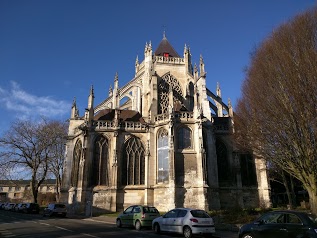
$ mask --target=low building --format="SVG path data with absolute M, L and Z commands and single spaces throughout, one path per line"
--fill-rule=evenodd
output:
M 0 201 L 3 202 L 31 202 L 31 197 L 30 195 L 31 193 L 30 188 L 31 190 L 30 184 L 31 180 L 0 180 Z M 56 193 L 56 180 L 54 179 L 48 179 L 43 182 L 39 189 L 39 194 Z

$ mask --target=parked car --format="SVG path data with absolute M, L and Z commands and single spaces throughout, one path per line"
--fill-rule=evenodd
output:
M 317 220 L 316 216 L 303 212 L 286 210 L 284 211 L 272 211 L 264 214 L 253 222 L 242 226 L 239 231 L 239 238 L 263 238 L 261 237 L 278 238 L 300 237 L 311 238 L 317 238 Z
M 4 210 L 11 211 L 12 211 L 13 207 L 14 209 L 15 203 L 7 203 L 4 208 Z
M 40 210 L 40 208 L 38 204 L 36 203 L 26 203 L 21 207 L 20 211 L 26 213 L 33 213 L 38 214 Z
M 66 205 L 65 204 L 57 203 L 50 203 L 52 204 L 48 204 L 48 206 L 44 209 L 43 214 L 43 216 L 59 216 L 66 217 L 67 213 Z
M 16 205 L 14 209 L 15 209 L 16 212 L 22 212 L 23 207 L 27 204 L 24 203 L 20 203 Z
M 139 230 L 143 227 L 151 227 L 153 219 L 154 219 L 160 216 L 160 214 L 158 210 L 154 207 L 152 206 L 134 205 L 129 207 L 125 210 L 125 211 L 118 215 L 116 219 L 116 223 L 117 227 L 126 226 L 131 226 L 135 227 L 136 230 Z
M 215 233 L 215 228 L 213 219 L 203 210 L 198 209 L 182 208 L 177 208 L 171 210 L 164 215 L 157 218 L 153 220 L 152 224 L 152 228 L 156 233 L 165 232 L 169 232 L 183 234 L 185 238 L 190 238 L 194 235 L 204 235 L 208 237 Z

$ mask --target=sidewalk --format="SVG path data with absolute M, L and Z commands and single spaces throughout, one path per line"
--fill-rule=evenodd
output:
M 216 238 L 238 238 L 238 231 L 233 229 L 234 228 L 227 228 L 227 226 L 219 226 L 218 230 L 216 225 L 216 232 L 213 236 Z M 106 223 L 115 225 L 116 223 L 116 217 L 106 216 L 103 215 L 99 216 L 92 217 L 76 216 L 71 216 L 70 214 L 69 218 L 81 218 L 85 220 L 92 220 L 96 222 Z M 225 230 L 228 229 L 230 230 Z

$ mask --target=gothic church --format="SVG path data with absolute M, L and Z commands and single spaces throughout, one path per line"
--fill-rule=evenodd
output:
M 110 88 L 108 97 L 96 106 L 94 100 L 94 90 L 91 86 L 86 112 L 80 117 L 75 100 L 72 106 L 63 174 L 62 199 L 76 212 L 90 213 L 92 209 L 104 211 L 120 211 L 133 204 L 153 205 L 163 212 L 176 207 L 191 207 L 212 210 L 240 207 L 270 207 L 269 190 L 265 162 L 260 158 L 247 154 L 242 154 L 236 150 L 231 138 L 234 132 L 233 111 L 230 101 L 226 105 L 222 100 L 220 88 L 217 84 L 215 94 L 206 87 L 206 75 L 202 55 L 198 66 L 192 66 L 190 49 L 185 45 L 183 55 L 178 54 L 164 35 L 158 47 L 153 52 L 151 43 L 145 45 L 144 58 L 141 63 L 136 58 L 134 78 L 125 85 L 119 88 L 119 76 L 115 75 L 113 88 Z

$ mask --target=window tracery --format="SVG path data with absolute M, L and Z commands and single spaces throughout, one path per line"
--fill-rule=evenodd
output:
M 158 159 L 157 164 L 158 162 L 157 182 L 159 183 L 163 183 L 168 182 L 169 178 L 169 163 L 168 144 L 168 131 L 164 129 L 163 129 L 158 132 L 157 152 Z
M 169 94 L 170 86 L 173 93 L 173 101 L 174 105 L 176 104 L 183 105 L 183 96 L 182 89 L 178 81 L 174 76 L 169 73 L 163 76 L 158 86 L 158 99 L 159 102 L 158 109 L 159 107 L 158 114 L 163 114 L 168 113 L 169 99 Z
M 79 165 L 80 160 L 82 155 L 82 142 L 79 140 L 78 139 L 74 148 L 73 157 L 73 163 L 71 177 L 71 186 L 76 187 L 77 187 L 78 183 Z
M 217 159 L 218 171 L 218 175 L 219 185 L 222 186 L 230 186 L 232 183 L 230 172 L 230 166 L 228 158 L 228 153 L 227 148 L 223 142 L 219 140 L 216 140 L 216 147 Z
M 187 149 L 192 148 L 192 135 L 191 130 L 187 127 L 180 127 L 178 130 L 178 149 Z
M 125 185 L 141 185 L 145 183 L 145 150 L 140 140 L 141 139 L 135 138 L 137 137 L 131 137 L 125 144 L 123 155 L 123 162 L 122 167 L 123 165 L 122 184 Z
M 109 186 L 109 173 L 110 175 L 109 168 L 109 146 L 108 141 L 105 137 L 101 136 L 95 141 L 94 148 L 93 171 L 92 176 L 93 176 L 92 183 L 93 186 L 100 185 L 104 185 Z

